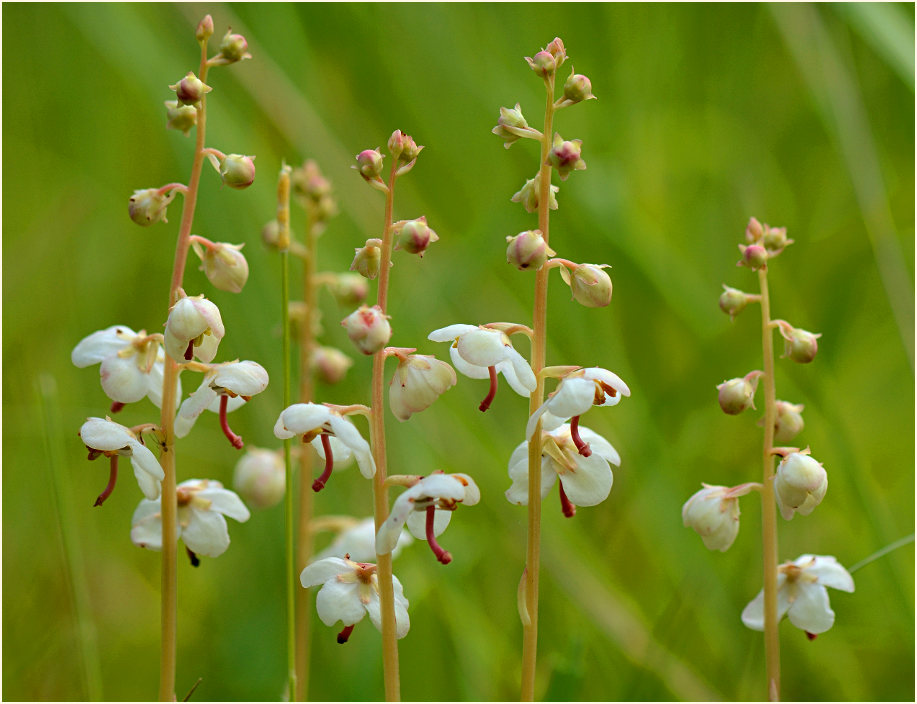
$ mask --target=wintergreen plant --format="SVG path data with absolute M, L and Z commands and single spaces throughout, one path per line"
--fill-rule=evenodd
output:
M 737 415 L 754 406 L 754 396 L 759 384 L 764 386 L 763 449 L 763 480 L 730 487 L 706 484 L 683 505 L 683 523 L 697 531 L 708 549 L 726 551 L 733 544 L 739 529 L 739 497 L 758 491 L 762 499 L 763 589 L 743 610 L 741 617 L 746 627 L 764 632 L 765 642 L 767 695 L 772 702 L 780 699 L 779 621 L 785 616 L 811 639 L 831 628 L 835 617 L 829 603 L 826 586 L 853 593 L 854 583 L 850 573 L 831 556 L 804 555 L 791 562 L 778 564 L 777 511 L 788 521 L 797 513 L 807 516 L 823 501 L 829 483 L 824 467 L 810 455 L 810 450 L 774 444 L 792 442 L 803 429 L 802 406 L 776 400 L 773 330 L 778 330 L 785 341 L 784 357 L 803 365 L 813 361 L 817 353 L 819 335 L 792 326 L 784 320 L 772 320 L 767 274 L 770 262 L 794 241 L 787 238 L 786 229 L 771 227 L 751 217 L 745 232 L 746 243 L 738 245 L 742 256 L 737 265 L 757 272 L 760 293 L 750 294 L 724 285 L 719 301 L 720 308 L 733 318 L 751 303 L 761 304 L 763 369 L 726 381 L 717 387 L 720 407 L 728 415 Z M 775 470 L 774 457 L 782 458 Z
M 172 85 L 176 100 L 166 102 L 167 127 L 187 134 L 197 129 L 190 181 L 135 191 L 129 202 L 129 217 L 143 227 L 166 221 L 166 209 L 178 193 L 184 200 L 171 277 L 164 333 L 136 332 L 119 324 L 89 335 L 72 350 L 72 363 L 81 368 L 99 363 L 103 391 L 112 401 L 111 414 L 147 397 L 160 409 L 160 420 L 127 428 L 107 418 L 90 418 L 79 431 L 92 459 L 105 455 L 110 461 L 109 483 L 95 502 L 100 506 L 115 489 L 118 456 L 129 456 L 144 496 L 132 519 L 131 541 L 141 547 L 162 551 L 161 623 L 162 627 L 159 696 L 161 701 L 175 701 L 177 540 L 181 537 L 192 565 L 199 566 L 199 556 L 217 557 L 227 549 L 230 543 L 225 516 L 245 522 L 250 513 L 236 494 L 223 488 L 218 480 L 192 479 L 177 483 L 176 439 L 187 435 L 205 409 L 218 414 L 220 427 L 233 447 L 240 450 L 244 443 L 228 424 L 227 413 L 240 407 L 268 386 L 268 373 L 252 361 L 213 363 L 226 331 L 219 308 L 203 295 L 188 296 L 183 287 L 188 254 L 192 248 L 199 257 L 206 277 L 217 289 L 239 293 L 248 278 L 248 265 L 238 245 L 212 241 L 191 232 L 205 156 L 211 162 L 224 185 L 234 189 L 248 188 L 255 176 L 254 157 L 228 153 L 206 146 L 207 96 L 213 89 L 205 83 L 210 69 L 250 58 L 245 37 L 227 31 L 216 54 L 208 59 L 208 42 L 214 30 L 209 14 L 198 24 L 195 35 L 200 48 L 200 67 Z M 182 401 L 180 378 L 181 372 L 200 373 L 203 377 L 198 389 Z M 158 462 L 144 442 L 144 435 L 159 452 Z

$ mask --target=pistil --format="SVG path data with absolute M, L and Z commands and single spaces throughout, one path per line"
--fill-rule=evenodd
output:
M 452 557 L 450 553 L 442 548 L 436 541 L 434 533 L 434 522 L 436 506 L 430 506 L 425 510 L 427 511 L 426 520 L 426 537 L 431 549 L 439 562 L 445 565 L 452 561 Z
M 229 440 L 234 448 L 239 449 L 243 447 L 244 443 L 241 437 L 235 434 L 228 425 L 227 415 L 228 395 L 221 395 L 219 415 L 221 429 L 225 435 Z
M 562 482 L 558 481 L 560 501 L 563 514 L 565 517 L 570 518 L 574 517 L 576 512 L 576 507 L 568 498 L 565 493 Z
M 320 435 L 325 458 L 325 468 L 321 476 L 313 482 L 312 487 L 313 491 L 318 492 L 322 490 L 330 477 L 333 469 L 334 462 L 330 438 L 325 432 Z M 344 641 L 339 640 L 339 642 L 346 642 L 346 637 Z
M 490 386 L 488 394 L 479 406 L 479 410 L 483 412 L 487 411 L 495 397 L 497 389 L 497 372 L 495 366 L 489 366 L 488 368 L 490 380 Z
M 355 624 L 348 625 L 350 626 L 345 626 L 342 630 L 337 636 L 337 641 L 339 644 L 343 644 L 347 642 L 353 630 L 354 630 Z
M 570 427 L 571 437 L 580 455 L 584 457 L 589 457 L 592 453 L 588 443 L 582 440 L 579 434 L 579 415 L 572 417 Z
M 110 411 L 112 414 L 120 412 L 124 408 L 125 404 L 121 402 L 113 401 L 110 408 Z
M 196 568 L 200 565 L 200 560 L 196 554 L 191 549 L 186 546 L 186 552 L 189 558 L 191 565 Z
M 105 489 L 97 498 L 93 506 L 101 506 L 110 495 L 114 489 L 117 478 L 117 468 L 118 456 L 113 454 L 110 458 L 110 474 L 109 481 Z

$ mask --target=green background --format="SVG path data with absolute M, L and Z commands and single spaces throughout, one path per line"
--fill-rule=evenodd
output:
M 728 418 L 717 408 L 715 384 L 761 366 L 760 324 L 754 307 L 732 323 L 716 306 L 722 283 L 754 291 L 755 276 L 734 266 L 749 215 L 786 228 L 796 242 L 770 267 L 773 314 L 824 336 L 811 366 L 777 361 L 778 398 L 805 404 L 806 429 L 799 439 L 828 470 L 831 490 L 813 515 L 780 522 L 780 559 L 830 553 L 848 567 L 914 530 L 914 19 L 911 5 L 484 4 L 128 5 L 3 5 L 3 699 L 150 699 L 158 687 L 159 559 L 129 543 L 130 517 L 140 497 L 128 470 L 104 508 L 91 508 L 108 475 L 103 462 L 87 463 L 77 432 L 84 419 L 108 409 L 94 369 L 72 367 L 70 349 L 90 332 L 118 323 L 157 332 L 163 324 L 180 204 L 172 204 L 171 222 L 141 230 L 126 217 L 131 190 L 187 179 L 194 140 L 164 129 L 169 86 L 198 64 L 193 28 L 206 11 L 213 15 L 217 41 L 228 25 L 247 36 L 254 59 L 210 73 L 208 146 L 257 156 L 256 184 L 242 193 L 225 189 L 207 168 L 193 231 L 215 240 L 245 243 L 252 276 L 241 296 L 213 290 L 192 262 L 184 286 L 217 302 L 228 330 L 218 358 L 259 360 L 273 376 L 269 389 L 230 419 L 249 444 L 276 447 L 271 429 L 281 408 L 278 258 L 260 245 L 260 226 L 273 216 L 279 163 L 314 157 L 334 184 L 341 211 L 321 240 L 320 268 L 343 271 L 361 241 L 381 233 L 383 198 L 350 170 L 354 153 L 381 145 L 399 127 L 426 147 L 413 171 L 398 183 L 395 217 L 425 216 L 441 238 L 423 259 L 396 253 L 390 301 L 396 344 L 444 358 L 447 347 L 426 341 L 429 331 L 453 322 L 530 321 L 534 277 L 505 264 L 505 237 L 538 225 L 510 196 L 537 170 L 536 145 L 522 141 L 507 152 L 490 132 L 501 107 L 520 103 L 532 126 L 542 120 L 543 90 L 523 60 L 560 35 L 576 70 L 590 76 L 597 99 L 559 112 L 555 127 L 567 139 L 580 138 L 588 168 L 562 184 L 550 243 L 565 259 L 612 264 L 615 298 L 605 310 L 577 306 L 556 274 L 550 278 L 548 363 L 607 366 L 628 382 L 633 395 L 611 410 L 594 409 L 582 421 L 614 442 L 623 459 L 609 500 L 564 520 L 554 492 L 545 500 L 538 697 L 566 700 L 762 699 L 763 638 L 743 626 L 738 615 L 761 586 L 759 507 L 753 496 L 742 500 L 742 529 L 729 553 L 710 553 L 680 519 L 681 504 L 704 482 L 733 485 L 760 477 L 757 413 Z M 412 631 L 400 644 L 403 697 L 414 700 L 500 700 L 518 697 L 521 639 L 515 596 L 524 554 L 525 510 L 505 502 L 507 458 L 523 436 L 527 402 L 503 385 L 485 416 L 475 410 L 487 384 L 461 377 L 456 388 L 406 424 L 387 418 L 390 472 L 463 471 L 476 477 L 483 503 L 459 510 L 441 542 L 456 558 L 445 568 L 418 542 L 394 562 L 411 606 Z M 194 700 L 279 699 L 285 683 L 283 512 L 279 505 L 231 527 L 232 548 L 198 569 L 179 563 L 178 697 L 203 677 Z M 812 643 L 786 621 L 781 626 L 784 695 L 791 699 L 910 700 L 914 697 L 914 552 L 910 544 L 855 572 L 856 594 L 830 592 L 837 625 Z M 312 699 L 378 699 L 382 696 L 379 636 L 366 621 L 343 648 L 315 618 Z M 206 476 L 230 484 L 236 455 L 209 413 L 179 445 L 179 480 Z M 348 469 L 316 499 L 321 512 L 364 514 L 371 509 L 370 484 Z M 360 356 L 343 385 L 321 389 L 321 402 L 368 402 L 369 360 Z M 322 294 L 327 341 L 352 353 L 338 321 L 350 312 Z M 129 425 L 159 418 L 145 400 L 124 410 L 118 420 Z

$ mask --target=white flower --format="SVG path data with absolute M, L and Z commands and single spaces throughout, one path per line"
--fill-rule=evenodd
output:
M 130 457 L 135 476 L 142 491 L 147 498 L 154 499 L 159 496 L 164 473 L 157 459 L 132 430 L 109 419 L 93 417 L 88 419 L 81 427 L 79 434 L 83 442 L 90 451 L 89 459 L 94 459 L 100 455 L 105 455 L 111 459 L 110 481 L 108 487 L 98 498 L 95 505 L 101 505 L 112 491 L 117 474 L 117 459 L 118 455 Z
M 182 539 L 189 551 L 193 552 L 192 563 L 195 563 L 196 555 L 216 557 L 225 552 L 230 543 L 225 515 L 242 523 L 249 519 L 250 513 L 237 495 L 231 491 L 224 489 L 219 481 L 193 479 L 180 483 L 177 488 L 177 529 L 176 536 Z M 136 546 L 159 551 L 162 547 L 161 497 L 155 501 L 143 500 L 135 511 L 132 520 L 131 540 Z
M 303 441 L 311 441 L 322 457 L 326 459 L 326 469 L 324 474 L 312 484 L 315 491 L 322 489 L 330 474 L 334 464 L 327 462 L 329 449 L 332 460 L 346 448 L 343 459 L 349 459 L 351 453 L 356 457 L 359 468 L 364 477 L 372 479 L 376 470 L 370 447 L 351 422 L 339 413 L 326 406 L 312 403 L 297 403 L 282 411 L 274 427 L 274 435 L 281 440 L 303 435 Z M 323 444 L 316 446 L 316 440 Z M 334 442 L 335 438 L 339 441 L 340 445 Z
M 208 409 L 219 414 L 222 429 L 234 447 L 242 448 L 242 440 L 230 430 L 226 420 L 226 413 L 239 407 L 249 400 L 252 396 L 264 390 L 268 384 L 268 373 L 258 364 L 251 361 L 225 363 L 211 366 L 205 374 L 201 386 L 183 402 L 175 420 L 175 433 L 177 437 L 183 437 L 187 435 L 199 415 Z
M 594 406 L 614 406 L 620 401 L 622 396 L 630 396 L 630 389 L 617 375 L 603 368 L 593 367 L 574 371 L 566 375 L 544 404 L 530 417 L 526 430 L 526 437 L 530 439 L 534 433 L 539 418 L 542 418 L 542 429 L 548 431 L 556 429 L 568 420 L 577 418 Z M 576 441 L 576 421 L 573 425 L 573 436 Z M 583 447 L 577 442 L 577 446 L 583 452 Z
M 683 524 L 693 529 L 701 536 L 705 546 L 711 550 L 726 551 L 733 543 L 739 530 L 739 518 L 740 514 L 738 498 L 750 492 L 757 485 L 745 484 L 735 487 L 718 486 L 703 484 L 703 489 L 692 495 L 684 505 L 682 510 Z
M 375 544 L 376 533 L 374 519 L 370 517 L 355 523 L 339 533 L 328 547 L 315 556 L 314 561 L 330 557 L 337 557 L 342 558 L 349 555 L 349 558 L 357 562 L 364 562 L 376 559 Z M 412 536 L 406 531 L 402 530 L 392 551 L 392 558 L 397 557 L 403 547 L 413 542 Z
M 480 492 L 474 481 L 466 474 L 447 474 L 437 471 L 421 479 L 398 497 L 394 503 L 390 514 L 378 531 L 376 538 L 376 554 L 386 554 L 393 551 L 399 541 L 403 526 L 407 523 L 408 530 L 417 538 L 427 540 L 438 560 L 443 564 L 448 564 L 452 558 L 450 554 L 439 546 L 435 538 L 445 530 L 451 520 L 451 514 L 459 503 L 474 505 L 480 500 Z
M 286 473 L 283 459 L 280 452 L 250 446 L 235 466 L 233 485 L 235 489 L 249 504 L 259 508 L 269 508 L 279 503 L 285 494 Z
M 777 615 L 778 621 L 788 614 L 791 624 L 814 635 L 830 630 L 836 616 L 830 607 L 826 586 L 848 592 L 854 592 L 854 580 L 845 568 L 832 556 L 819 556 L 806 554 L 791 562 L 784 563 L 778 567 L 777 584 Z M 764 631 L 764 595 L 762 590 L 742 611 L 742 621 L 750 629 Z
M 407 421 L 412 414 L 425 410 L 444 392 L 456 384 L 456 374 L 450 365 L 431 356 L 411 354 L 399 359 L 398 365 L 389 387 L 389 401 L 392 412 L 401 421 Z
M 346 558 L 329 557 L 310 564 L 301 573 L 302 587 L 307 588 L 322 584 L 316 599 L 316 607 L 320 618 L 325 625 L 332 626 L 339 620 L 345 627 L 338 636 L 338 643 L 346 642 L 354 626 L 368 613 L 371 621 L 380 632 L 382 628 L 381 606 L 376 565 L 352 561 Z M 396 637 L 400 639 L 408 633 L 410 622 L 407 610 L 409 604 L 403 593 L 403 588 L 398 578 L 393 575 L 394 608 Z
M 214 359 L 220 341 L 225 333 L 219 310 L 215 304 L 201 296 L 180 298 L 171 309 L 165 326 L 164 341 L 166 352 L 172 359 L 178 362 L 190 361 L 194 355 L 203 362 L 208 363 Z
M 778 465 L 774 479 L 775 498 L 783 519 L 790 520 L 796 512 L 805 515 L 809 515 L 825 496 L 828 484 L 827 474 L 822 465 L 809 455 L 799 452 L 791 452 Z
M 160 346 L 161 340 L 159 335 L 147 335 L 144 330 L 137 333 L 126 326 L 116 325 L 93 333 L 81 340 L 72 351 L 71 358 L 73 364 L 80 368 L 100 364 L 101 385 L 107 396 L 119 404 L 136 402 L 148 396 L 157 407 L 161 406 L 164 361 L 165 355 Z
M 613 473 L 608 463 L 620 466 L 620 458 L 616 450 L 607 440 L 588 428 L 580 427 L 579 431 L 594 449 L 587 457 L 580 454 L 572 437 L 571 425 L 565 424 L 552 431 L 543 431 L 541 474 L 541 497 L 545 497 L 558 479 L 562 510 L 570 518 L 575 512 L 575 506 L 593 506 L 605 500 L 609 495 L 613 482 Z M 513 483 L 505 493 L 507 500 L 518 505 L 527 505 L 529 473 L 528 460 L 528 440 L 516 447 L 509 460 L 509 475 Z
M 493 399 L 496 392 L 498 373 L 502 373 L 513 390 L 520 395 L 527 397 L 537 388 L 536 378 L 530 366 L 523 356 L 514 349 L 507 335 L 502 331 L 486 327 L 463 324 L 455 324 L 433 331 L 427 338 L 433 341 L 454 343 L 450 346 L 450 355 L 456 370 L 473 379 L 490 379 L 491 385 L 489 394 L 480 405 L 480 411 L 486 411 Z

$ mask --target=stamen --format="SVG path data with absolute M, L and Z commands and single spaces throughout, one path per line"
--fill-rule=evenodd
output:
M 582 440 L 579 434 L 579 420 L 580 416 L 574 416 L 571 420 L 570 428 L 571 432 L 571 437 L 580 455 L 587 457 L 591 456 L 592 452 L 588 444 Z
M 558 481 L 561 506 L 564 517 L 570 518 L 574 517 L 576 512 L 576 507 L 568 498 L 564 490 L 562 482 Z
M 323 474 L 313 482 L 312 486 L 313 492 L 318 492 L 322 490 L 330 477 L 332 472 L 334 463 L 331 444 L 328 434 L 322 432 L 321 440 L 326 462 Z
M 244 445 L 242 438 L 234 433 L 228 425 L 227 416 L 227 408 L 229 397 L 225 395 L 221 395 L 219 416 L 221 428 L 226 436 L 229 440 L 234 448 L 241 449 Z
M 188 346 L 184 354 L 184 359 L 188 361 L 192 360 L 193 356 L 193 352 L 194 340 L 188 342 Z
M 200 565 L 200 560 L 197 556 L 191 549 L 186 546 L 186 552 L 190 560 L 192 566 L 196 568 Z
M 110 474 L 109 481 L 105 489 L 97 498 L 93 506 L 101 506 L 110 495 L 114 489 L 117 477 L 117 455 L 112 455 L 110 459 Z
M 436 506 L 430 506 L 425 510 L 427 511 L 426 522 L 426 537 L 431 549 L 439 562 L 445 565 L 452 561 L 452 557 L 450 553 L 442 548 L 437 542 L 434 535 L 434 521 Z
M 497 372 L 495 366 L 489 366 L 488 368 L 490 379 L 490 388 L 488 394 L 479 406 L 479 410 L 483 412 L 487 411 L 494 399 L 497 389 Z
M 810 642 L 817 638 L 817 634 L 812 633 L 807 631 L 805 631 L 805 634 Z
M 124 408 L 125 404 L 121 402 L 114 401 L 111 405 L 110 410 L 112 414 L 120 412 Z
M 339 644 L 343 644 L 347 642 L 353 630 L 354 630 L 355 624 L 348 625 L 350 626 L 345 626 L 343 630 L 337 635 L 337 641 Z

